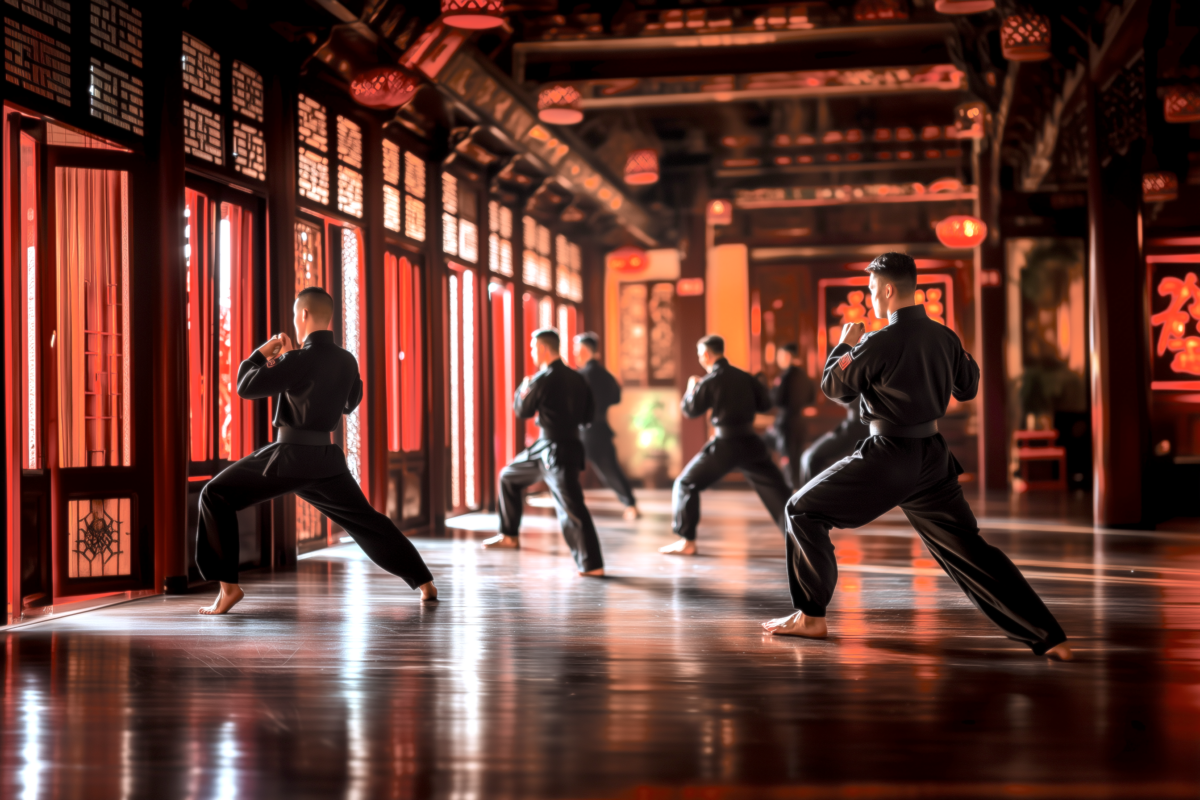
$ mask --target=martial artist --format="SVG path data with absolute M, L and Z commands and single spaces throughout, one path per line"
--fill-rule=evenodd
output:
M 698 361 L 709 373 L 701 379 L 691 375 L 681 406 L 683 414 L 690 418 L 702 416 L 711 409 L 715 434 L 686 466 L 674 483 L 672 500 L 674 520 L 673 529 L 680 538 L 675 542 L 659 549 L 663 553 L 673 555 L 694 555 L 697 551 L 695 540 L 700 511 L 700 492 L 715 483 L 733 469 L 739 469 L 750 482 L 773 518 L 782 530 L 785 505 L 790 493 L 782 475 L 772 459 L 765 443 L 754 431 L 755 414 L 768 412 L 772 406 L 766 386 L 751 375 L 731 365 L 724 357 L 724 340 L 718 335 L 709 335 L 697 342 Z
M 598 360 L 599 340 L 595 333 L 588 332 L 577 335 L 574 339 L 575 361 L 582 364 L 578 371 L 583 376 L 591 390 L 595 411 L 589 425 L 580 428 L 587 460 L 607 487 L 613 490 L 625 507 L 624 516 L 625 520 L 637 520 L 640 516 L 631 487 L 618 461 L 613 441 L 615 434 L 607 421 L 607 409 L 621 402 L 621 388 L 613 375 Z
M 937 420 L 944 415 L 951 395 L 961 402 L 976 397 L 980 370 L 951 329 L 929 318 L 923 306 L 915 303 L 916 269 L 913 259 L 906 254 L 884 253 L 868 266 L 873 309 L 890 324 L 865 336 L 862 323 L 848 323 L 825 363 L 822 391 L 832 400 L 846 404 L 857 399 L 872 434 L 853 454 L 829 468 L 792 497 L 787 506 L 787 550 L 791 598 L 796 614 L 762 623 L 767 632 L 823 639 L 827 634 L 826 611 L 838 577 L 829 528 L 858 528 L 899 505 L 937 562 L 977 606 L 1011 638 L 1029 646 L 1037 654 L 1068 661 L 1072 654 L 1061 627 L 1012 562 L 999 550 L 984 541 L 957 479 L 962 469 L 938 431 Z
M 776 409 L 776 418 L 771 430 L 775 448 L 786 461 L 784 474 L 793 492 L 797 490 L 804 484 L 800 479 L 800 464 L 807 437 L 805 410 L 815 403 L 815 385 L 806 372 L 797 362 L 799 350 L 795 343 L 781 345 L 777 350 L 776 363 L 781 371 L 775 380 L 770 391 L 771 402 Z
M 800 485 L 802 487 L 826 469 L 855 451 L 859 443 L 870 436 L 870 429 L 861 419 L 857 401 L 846 405 L 846 418 L 833 430 L 817 438 L 804 452 L 801 458 Z
M 499 478 L 500 534 L 483 542 L 484 548 L 518 548 L 525 488 L 543 480 L 551 492 L 563 534 L 582 576 L 600 576 L 604 574 L 600 543 L 590 514 L 585 504 L 579 476 L 585 466 L 584 446 L 580 438 L 580 427 L 594 418 L 592 393 L 583 377 L 562 362 L 559 354 L 560 338 L 557 329 L 545 328 L 533 332 L 531 339 L 531 352 L 539 371 L 523 380 L 514 397 L 514 412 L 526 420 L 536 414 L 540 433 L 539 439 L 501 471 Z
M 292 491 L 345 530 L 375 563 L 421 591 L 422 601 L 437 599 L 433 578 L 417 550 L 386 516 L 372 507 L 351 474 L 342 449 L 331 442 L 331 432 L 360 404 L 364 392 L 355 356 L 336 344 L 330 328 L 334 313 L 334 299 L 319 286 L 301 290 L 294 304 L 294 323 L 299 349 L 285 332 L 275 335 L 239 365 L 237 395 L 248 400 L 274 397 L 276 440 L 225 469 L 206 485 L 200 496 L 195 558 L 202 577 L 220 582 L 220 592 L 214 604 L 200 609 L 201 614 L 224 614 L 245 596 L 238 584 L 239 549 L 238 510 Z

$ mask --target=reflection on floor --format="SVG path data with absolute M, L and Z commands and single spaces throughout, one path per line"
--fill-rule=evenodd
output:
M 788 611 L 781 539 L 752 494 L 740 491 L 707 493 L 698 559 L 670 559 L 653 550 L 670 539 L 666 493 L 646 493 L 640 522 L 622 522 L 611 494 L 591 494 L 611 575 L 601 581 L 576 577 L 559 535 L 533 519 L 518 552 L 481 552 L 476 531 L 419 543 L 437 577 L 444 602 L 423 608 L 401 582 L 377 569 L 352 545 L 314 553 L 293 572 L 246 576 L 247 600 L 226 618 L 197 617 L 201 597 L 156 597 L 11 630 L 5 644 L 0 796 L 30 798 L 541 798 L 1096 797 L 1197 797 L 1200 793 L 1200 534 L 1095 531 L 1085 522 L 1086 500 L 1049 507 L 1011 507 L 1006 499 L 979 505 L 989 537 L 1020 564 L 1071 634 L 1081 660 L 1072 664 L 1048 663 L 1000 636 L 940 572 L 899 515 L 835 537 L 843 576 L 831 612 L 831 640 L 820 642 L 765 637 L 757 623 Z

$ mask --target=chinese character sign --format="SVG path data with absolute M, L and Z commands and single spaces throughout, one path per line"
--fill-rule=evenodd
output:
M 866 276 L 827 278 L 818 280 L 818 314 L 821 321 L 818 332 L 820 356 L 823 362 L 826 352 L 839 340 L 843 324 L 856 322 L 863 323 L 868 333 L 879 330 L 888 324 L 887 319 L 877 319 L 874 314 Z M 929 318 L 954 329 L 952 276 L 943 274 L 920 274 L 918 278 L 918 286 L 915 296 L 916 302 L 924 305 Z
M 1156 295 L 1166 299 L 1166 306 L 1152 315 L 1150 319 L 1152 331 L 1157 329 L 1153 368 L 1155 383 L 1182 379 L 1188 376 L 1200 376 L 1200 308 L 1200 286 L 1195 272 L 1187 272 L 1183 275 L 1164 273 L 1171 269 L 1163 264 L 1152 277 L 1156 282 Z

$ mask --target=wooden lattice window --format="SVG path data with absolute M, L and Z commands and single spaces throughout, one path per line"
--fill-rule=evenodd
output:
M 331 207 L 346 215 L 360 219 L 364 212 L 364 181 L 363 176 L 364 158 L 362 126 L 344 115 L 330 114 L 324 103 L 300 93 L 297 105 L 297 166 L 298 192 L 301 198 L 324 207 Z
M 511 209 L 494 200 L 489 202 L 489 264 L 492 271 L 499 274 L 511 277 L 513 273 L 513 254 L 511 241 L 513 232 L 513 215 Z
M 565 236 L 560 234 L 556 237 L 555 244 L 556 276 L 556 292 L 560 297 L 578 302 L 582 302 L 581 252 L 579 246 L 569 241 Z
M 402 151 L 401 146 L 386 138 L 383 142 L 384 202 L 384 223 L 386 228 L 416 241 L 424 241 L 426 233 L 426 163 L 412 152 Z
M 523 218 L 524 243 L 522 276 L 525 283 L 547 291 L 552 290 L 551 243 L 551 235 L 549 229 L 537 222 L 534 218 L 527 216 Z
M 181 61 L 185 94 L 183 105 L 185 154 L 190 158 L 256 181 L 266 181 L 265 138 L 261 127 L 264 117 L 264 92 L 262 75 L 245 63 L 237 60 L 228 63 L 219 53 L 195 36 L 183 33 Z M 224 77 L 228 71 L 228 92 Z
M 443 251 L 448 255 L 456 256 L 464 261 L 475 263 L 478 259 L 478 197 L 474 188 L 450 173 L 442 173 L 443 237 Z

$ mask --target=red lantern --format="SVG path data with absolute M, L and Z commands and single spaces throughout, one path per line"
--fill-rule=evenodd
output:
M 1002 54 L 1010 61 L 1027 62 L 1044 60 L 1050 58 L 1051 29 L 1049 18 L 1040 14 L 1029 12 L 1020 12 L 1005 17 L 1002 23 L 1000 34 Z
M 651 149 L 638 149 L 629 153 L 625 168 L 625 183 L 632 185 L 648 185 L 656 183 L 659 178 L 659 164 L 657 151 Z
M 888 21 L 893 20 L 906 20 L 910 17 L 905 0 L 859 0 L 854 4 L 853 15 L 856 22 Z
M 1144 203 L 1170 202 L 1177 199 L 1179 189 L 1177 176 L 1172 172 L 1150 172 L 1143 175 L 1142 189 Z
M 955 108 L 955 128 L 958 138 L 982 138 L 985 134 L 985 127 L 987 116 L 987 105 L 980 101 L 974 101 L 961 104 Z
M 584 118 L 580 106 L 581 95 L 577 89 L 570 85 L 554 85 L 540 90 L 538 97 L 538 116 L 541 121 L 559 125 L 571 125 L 579 123 Z
M 1164 116 L 1166 121 L 1170 123 L 1187 123 L 1200 122 L 1200 89 L 1195 85 L 1174 85 L 1167 89 L 1164 99 Z
M 497 27 L 504 24 L 502 0 L 441 0 L 442 21 L 448 26 L 471 30 L 481 30 Z
M 988 11 L 995 7 L 995 0 L 937 0 L 935 4 L 935 11 L 946 14 L 973 14 Z
M 419 86 L 419 81 L 414 75 L 396 66 L 381 66 L 367 70 L 351 81 L 351 94 L 356 101 L 365 106 L 377 109 L 389 109 L 405 105 L 413 96 Z
M 606 259 L 606 264 L 608 268 L 616 272 L 625 273 L 634 273 L 644 271 L 649 265 L 647 253 L 636 247 L 629 246 L 620 248 L 609 253 Z
M 732 221 L 733 206 L 731 201 L 723 199 L 717 199 L 709 202 L 707 209 L 707 223 L 714 225 L 730 225 Z
M 987 225 L 980 219 L 965 215 L 954 215 L 941 220 L 936 227 L 936 235 L 940 242 L 947 247 L 961 249 L 977 247 L 984 241 L 987 235 Z

